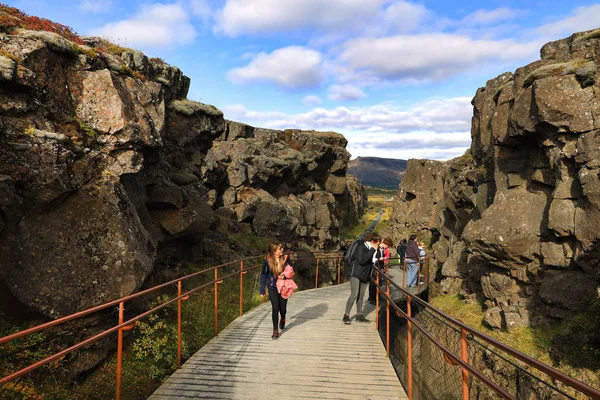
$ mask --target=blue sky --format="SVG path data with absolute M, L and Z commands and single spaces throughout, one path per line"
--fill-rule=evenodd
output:
M 489 79 L 538 59 L 541 45 L 579 31 L 600 28 L 600 3 L 580 0 L 428 1 L 366 0 L 181 0 L 177 1 L 59 0 L 4 1 L 27 12 L 70 26 L 79 34 L 104 36 L 121 45 L 138 49 L 180 68 L 192 80 L 188 98 L 214 105 L 225 112 L 225 118 L 256 126 L 277 129 L 294 128 L 336 131 L 346 136 L 351 157 L 366 156 L 406 159 L 421 158 L 444 160 L 463 154 L 470 144 L 471 100 L 476 90 Z

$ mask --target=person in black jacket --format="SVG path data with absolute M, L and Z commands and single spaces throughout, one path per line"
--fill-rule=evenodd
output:
M 372 267 L 381 241 L 381 237 L 375 233 L 366 237 L 364 243 L 356 249 L 349 273 L 349 277 L 351 292 L 346 304 L 345 313 L 342 321 L 346 324 L 350 324 L 350 310 L 356 300 L 357 307 L 356 322 L 371 322 L 362 315 L 362 307 L 364 296 L 368 286 L 368 282 L 370 278 Z
M 404 263 L 406 252 L 407 240 L 405 239 L 403 239 L 397 248 L 397 252 L 399 257 L 400 267 L 401 269 L 404 265 Z

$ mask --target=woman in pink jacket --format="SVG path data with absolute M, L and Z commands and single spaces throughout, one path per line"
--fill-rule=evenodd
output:
M 290 293 L 288 289 L 284 293 L 286 297 L 283 296 L 278 289 L 278 281 L 284 281 L 288 279 L 286 276 L 293 276 L 294 272 L 294 267 L 288 256 L 283 257 L 283 247 L 281 243 L 273 243 L 268 246 L 268 253 L 264 260 L 261 275 L 260 295 L 265 297 L 265 286 L 267 287 L 272 307 L 272 313 L 273 331 L 272 338 L 276 340 L 279 336 L 279 331 L 284 329 L 286 321 L 287 303 Z

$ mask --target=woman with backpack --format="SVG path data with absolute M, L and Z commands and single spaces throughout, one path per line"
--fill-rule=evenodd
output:
M 351 291 L 350 296 L 347 301 L 343 321 L 346 324 L 350 324 L 350 312 L 353 305 L 356 302 L 357 309 L 356 322 L 371 322 L 365 318 L 362 312 L 362 308 L 364 296 L 367 289 L 372 267 L 374 263 L 380 255 L 378 251 L 381 241 L 381 237 L 375 233 L 370 236 L 367 236 L 362 244 L 357 246 L 352 255 L 351 265 L 349 273 L 349 278 Z
M 273 330 L 272 339 L 279 339 L 279 330 L 285 329 L 288 296 L 292 293 L 283 290 L 280 294 L 281 287 L 286 285 L 280 285 L 279 291 L 276 283 L 280 280 L 291 279 L 294 273 L 294 267 L 288 256 L 283 256 L 284 249 L 282 244 L 274 242 L 269 245 L 268 249 L 268 253 L 264 260 L 261 275 L 260 295 L 264 298 L 266 296 L 265 291 L 265 286 L 267 286 L 270 300 L 272 307 L 272 314 Z

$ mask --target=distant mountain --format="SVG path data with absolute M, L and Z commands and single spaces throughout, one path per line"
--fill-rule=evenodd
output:
M 407 160 L 394 159 L 371 157 L 358 157 L 354 160 L 349 161 L 348 173 L 353 174 L 358 176 L 365 186 L 380 188 L 396 189 L 401 181 L 406 170 Z

